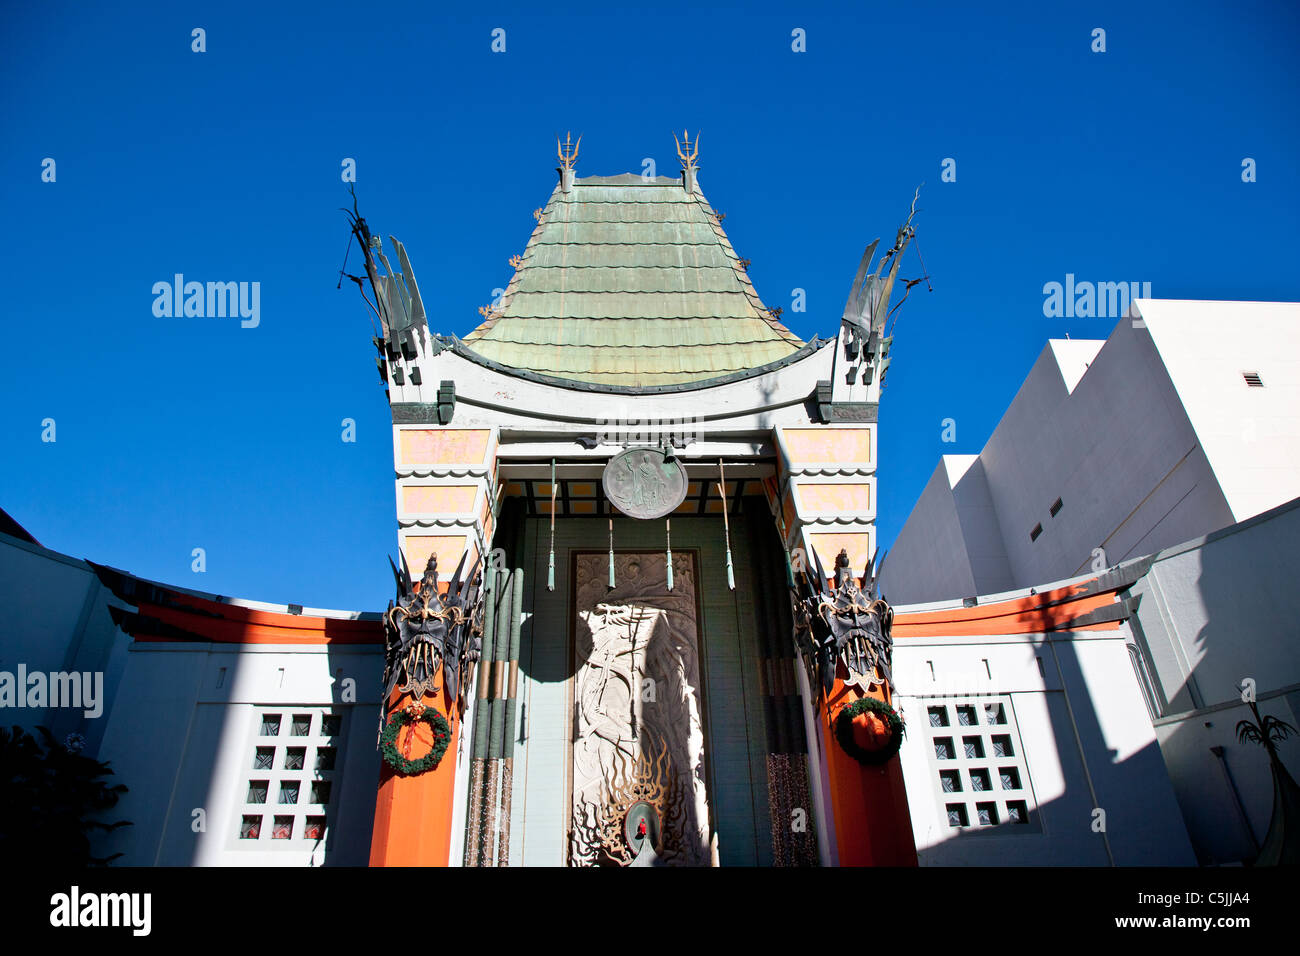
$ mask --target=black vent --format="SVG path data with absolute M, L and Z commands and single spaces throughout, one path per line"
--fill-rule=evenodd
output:
M 1031 542 L 1036 540 L 1041 534 L 1043 529 L 1041 524 L 1037 524 L 1033 529 L 1030 534 Z
M 1050 515 L 1054 518 L 1059 512 L 1063 506 L 1062 499 L 1058 497 L 1051 507 L 1050 510 Z
M 1246 383 L 1249 387 L 1263 387 L 1263 382 L 1258 372 L 1243 372 L 1243 377 Z

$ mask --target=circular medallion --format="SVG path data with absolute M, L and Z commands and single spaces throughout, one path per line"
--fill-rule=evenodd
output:
M 677 459 L 669 460 L 662 450 L 653 448 L 632 448 L 619 453 L 611 458 L 603 474 L 604 491 L 611 503 L 627 516 L 640 519 L 653 519 L 669 514 L 683 502 L 687 488 L 687 477 L 684 468 Z

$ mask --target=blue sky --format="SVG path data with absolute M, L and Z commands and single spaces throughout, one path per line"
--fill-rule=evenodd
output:
M 171 583 L 259 600 L 373 610 L 392 592 L 385 557 L 397 548 L 390 431 L 365 311 L 353 288 L 335 289 L 347 237 L 340 162 L 355 157 L 361 207 L 375 231 L 405 241 L 435 329 L 463 335 L 506 280 L 555 182 L 554 133 L 583 133 L 579 175 L 641 171 L 644 157 L 675 175 L 674 129 L 702 130 L 700 182 L 762 295 L 802 337 L 833 334 L 863 245 L 876 235 L 891 239 L 918 184 L 925 181 L 916 227 L 934 291 L 916 287 L 903 310 L 881 411 L 879 540 L 890 544 L 942 453 L 979 451 L 1048 337 L 1106 337 L 1114 319 L 1043 317 L 1043 284 L 1054 280 L 1147 281 L 1158 298 L 1300 299 L 1297 181 L 1300 13 L 1289 3 L 1001 4 L 993 11 L 943 4 L 522 5 L 464 14 L 431 4 L 9 4 L 0 16 L 1 185 L 5 225 L 0 504 L 47 546 Z M 248 330 L 232 319 L 155 318 L 151 287 L 179 272 L 193 279 L 261 282 L 261 324 Z M 356 419 L 357 442 L 340 441 L 342 418 Z M 191 52 L 192 28 L 206 30 L 207 53 Z M 206 549 L 207 572 L 191 572 L 192 548 Z M 506 29 L 506 53 L 491 52 L 491 30 Z M 941 161 L 956 159 L 956 182 L 940 182 Z M 957 443 L 942 443 L 942 419 L 956 420 Z M 1257 182 L 1242 183 L 1243 158 L 1257 161 Z M 807 312 L 791 311 L 793 289 L 807 290 Z M 791 51 L 793 29 L 806 30 L 806 53 Z M 41 182 L 44 158 L 56 160 L 56 181 Z M 1106 52 L 1091 52 L 1096 27 L 1106 30 Z M 41 441 L 44 419 L 55 419 L 56 442 Z M 911 252 L 903 273 L 920 274 Z

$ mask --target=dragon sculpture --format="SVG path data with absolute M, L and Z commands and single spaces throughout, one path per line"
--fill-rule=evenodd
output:
M 436 555 L 431 555 L 418 588 L 414 586 L 403 555 L 401 571 L 390 560 L 397 585 L 396 603 L 390 602 L 384 617 L 386 640 L 384 691 L 386 702 L 397 691 L 419 701 L 424 695 L 438 694 L 440 673 L 450 701 L 454 701 L 461 715 L 464 711 L 462 688 L 472 683 L 473 669 L 480 656 L 482 628 L 481 577 L 477 560 L 464 577 L 465 555 L 461 560 L 444 594 L 439 594 Z
M 793 596 L 796 641 L 807 669 L 810 688 L 820 688 L 822 698 L 829 696 L 833 688 L 838 663 L 843 662 L 848 672 L 847 684 L 857 686 L 866 692 L 884 682 L 893 691 L 891 666 L 892 652 L 891 630 L 893 613 L 887 602 L 875 596 L 877 588 L 873 559 L 860 582 L 852 577 L 847 550 L 841 550 L 836 559 L 834 580 L 830 588 L 818 554 L 814 550 L 815 578 L 805 570 L 797 575 Z

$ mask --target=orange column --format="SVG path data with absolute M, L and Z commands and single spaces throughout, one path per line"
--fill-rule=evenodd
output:
M 821 729 L 827 756 L 827 765 L 839 860 L 840 866 L 917 866 L 917 856 L 899 758 L 895 756 L 884 765 L 870 766 L 862 764 L 844 750 L 835 737 L 833 724 L 840 707 L 864 696 L 856 687 L 846 687 L 837 675 L 833 691 L 821 715 Z M 891 695 L 882 686 L 870 695 L 889 704 Z
M 451 739 L 442 759 L 436 768 L 415 776 L 401 776 L 384 763 L 379 785 L 370 858 L 370 866 L 448 866 L 452 835 L 452 809 L 455 790 L 456 758 L 460 728 L 454 707 L 443 688 L 435 698 L 425 697 L 422 702 L 437 709 L 447 720 L 452 730 Z M 410 700 L 409 695 L 395 695 L 391 702 L 403 708 Z M 412 759 L 421 756 L 422 750 L 412 750 Z M 399 747 L 404 736 L 399 737 Z

